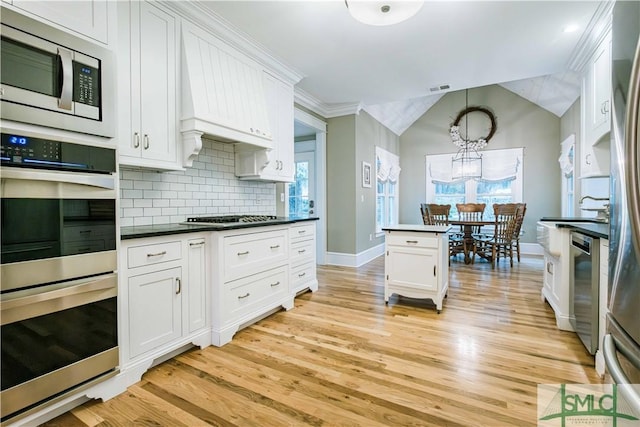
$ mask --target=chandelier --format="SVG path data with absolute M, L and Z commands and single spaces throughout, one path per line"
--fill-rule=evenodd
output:
M 477 179 L 482 177 L 482 155 L 478 153 L 478 150 L 483 149 L 494 134 L 496 130 L 496 121 L 492 112 L 486 108 L 482 107 L 468 107 L 468 88 L 465 92 L 465 104 L 466 108 L 459 113 L 450 129 L 450 134 L 452 141 L 459 149 L 455 156 L 452 159 L 452 180 L 458 180 Z M 491 122 L 491 129 L 488 135 L 474 140 L 469 139 L 468 115 L 473 112 L 480 112 L 486 114 Z M 463 139 L 460 133 L 460 123 L 463 117 L 465 120 L 465 136 Z
M 407 20 L 416 14 L 422 7 L 423 1 L 410 0 L 404 1 L 395 1 L 389 0 L 385 1 L 365 0 L 345 0 L 345 4 L 353 18 L 367 25 L 382 26 L 392 25 Z

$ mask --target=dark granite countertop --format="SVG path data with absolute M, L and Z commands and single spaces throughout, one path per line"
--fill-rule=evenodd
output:
M 556 224 L 556 227 L 561 228 L 570 228 L 581 232 L 591 237 L 605 239 L 609 239 L 609 223 L 582 223 L 560 223 Z
M 567 228 L 574 229 L 595 238 L 608 239 L 609 237 L 609 223 L 605 222 L 602 220 L 594 218 L 574 217 L 544 217 L 539 220 L 542 222 L 554 222 L 557 228 Z
M 319 219 L 316 217 L 279 217 L 275 220 L 272 220 L 267 223 L 261 222 L 250 222 L 237 224 L 235 225 L 222 227 L 213 225 L 201 225 L 203 224 L 189 225 L 178 223 L 121 227 L 121 240 L 169 235 L 207 231 L 220 231 L 277 225 L 306 221 L 314 221 Z

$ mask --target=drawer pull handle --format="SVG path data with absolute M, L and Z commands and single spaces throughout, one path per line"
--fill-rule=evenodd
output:
M 83 234 L 91 233 L 91 230 L 82 230 L 78 233 Z
M 181 293 L 181 280 L 180 278 L 176 278 L 177 287 L 176 294 L 177 295 Z
M 276 245 L 274 246 L 270 246 L 270 249 L 277 249 L 281 246 L 280 245 Z
M 280 285 L 280 281 L 279 281 L 275 283 L 273 283 L 269 286 L 274 287 Z
M 407 240 L 406 243 L 409 244 L 416 244 L 419 242 L 416 240 Z
M 237 256 L 241 256 L 249 254 L 249 251 L 244 251 L 246 252 L 239 252 L 238 251 Z
M 306 232 L 306 230 L 300 230 L 299 229 L 298 234 L 302 234 Z
M 301 254 L 307 251 L 305 250 L 307 249 L 301 249 L 303 250 L 298 250 L 298 253 Z
M 134 148 L 139 148 L 140 146 L 140 136 L 138 132 L 135 132 L 134 135 Z
M 250 293 L 247 292 L 245 295 L 239 296 L 238 295 L 238 299 L 242 299 L 246 298 L 250 296 Z
M 304 277 L 306 274 L 306 272 L 305 272 L 298 274 L 298 277 Z
M 167 251 L 163 251 L 161 252 L 155 253 L 151 253 L 147 254 L 147 257 L 153 257 L 162 256 L 167 254 Z
M 191 242 L 190 245 L 189 243 L 190 247 L 195 247 L 204 245 L 206 243 L 203 241 L 199 242 Z

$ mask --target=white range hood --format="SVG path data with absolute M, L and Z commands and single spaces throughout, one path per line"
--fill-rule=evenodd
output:
M 190 166 L 202 147 L 201 137 L 205 136 L 216 141 L 243 144 L 243 149 L 267 150 L 272 148 L 272 137 L 268 118 L 265 94 L 263 86 L 264 68 L 255 61 L 232 47 L 221 39 L 204 31 L 197 26 L 184 22 L 182 29 L 182 107 L 181 130 L 186 166 Z

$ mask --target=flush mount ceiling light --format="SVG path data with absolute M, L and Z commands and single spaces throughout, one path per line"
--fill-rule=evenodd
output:
M 389 1 L 345 0 L 346 5 L 353 18 L 365 24 L 377 26 L 381 26 L 392 25 L 406 20 L 412 17 L 420 10 L 423 5 L 423 1 Z

